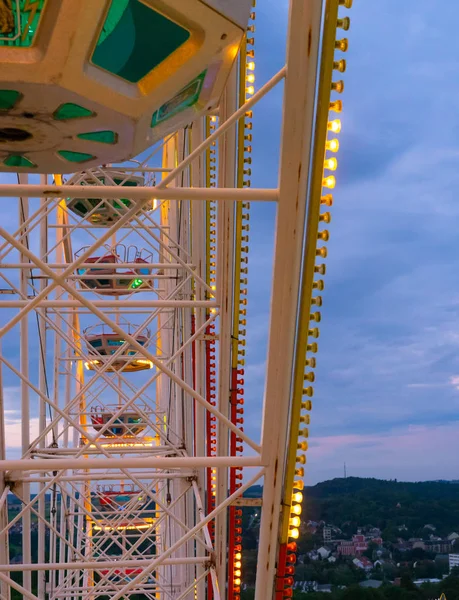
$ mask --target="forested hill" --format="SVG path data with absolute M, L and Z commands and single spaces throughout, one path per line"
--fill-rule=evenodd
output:
M 346 531 L 355 532 L 356 527 L 374 526 L 381 529 L 386 540 L 393 537 L 409 537 L 421 534 L 425 524 L 436 526 L 436 535 L 446 535 L 454 531 L 459 532 L 459 484 L 455 482 L 424 482 L 412 483 L 364 478 L 349 477 L 326 481 L 304 489 L 304 505 L 303 516 L 304 520 L 324 521 L 332 524 Z M 399 530 L 404 524 L 408 530 Z

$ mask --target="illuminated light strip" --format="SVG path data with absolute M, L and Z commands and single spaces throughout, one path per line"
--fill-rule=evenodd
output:
M 113 531 L 136 530 L 142 530 L 149 529 L 155 526 L 157 519 L 148 517 L 142 520 L 142 523 L 136 524 L 116 525 L 103 525 L 93 524 L 92 528 L 95 531 Z
M 117 443 L 115 442 L 111 443 L 111 442 L 107 443 L 103 442 L 104 443 L 100 443 L 100 446 L 105 448 L 109 448 L 132 447 L 152 447 L 155 445 L 154 442 L 141 442 L 143 443 L 135 442 L 136 443 L 124 442 Z M 92 444 L 88 446 L 90 447 L 88 448 L 96 448 L 96 446 Z
M 132 367 L 136 367 L 138 365 L 142 365 L 148 366 L 149 369 L 153 369 L 154 365 L 151 360 L 145 359 L 132 359 L 125 362 L 129 362 L 128 366 L 126 367 L 125 371 L 129 372 L 129 363 Z M 91 367 L 96 366 L 103 364 L 104 361 L 96 359 L 84 362 L 85 368 L 88 370 L 95 370 Z M 113 369 L 113 364 L 111 368 L 107 369 L 109 371 Z M 124 357 L 129 359 L 131 357 Z
M 213 290 L 216 283 L 216 231 L 217 227 L 216 218 L 216 203 L 212 201 L 206 201 L 206 282 Z M 215 340 L 211 339 L 215 332 L 215 324 L 213 323 L 206 328 L 205 354 L 206 374 L 206 389 L 210 403 L 216 406 L 216 365 Z M 216 141 L 206 150 L 206 187 L 216 187 L 216 175 L 217 171 L 216 164 L 217 158 Z M 216 417 L 206 410 L 206 450 L 207 456 L 216 456 Z M 207 502 L 207 514 L 215 509 L 216 485 L 216 469 L 208 468 L 206 474 Z M 218 126 L 218 120 L 216 116 L 206 117 L 206 137 L 210 136 Z M 207 525 L 212 544 L 215 539 L 215 524 L 213 520 Z M 213 585 L 210 573 L 208 579 L 208 600 L 213 600 Z M 211 313 L 215 313 L 215 308 L 207 312 L 206 318 L 208 319 Z M 211 295 L 206 292 L 208 300 Z
M 338 6 L 351 7 L 353 0 L 330 0 L 326 4 L 323 35 L 316 123 L 309 204 L 308 206 L 306 240 L 304 252 L 304 273 L 301 292 L 294 373 L 291 417 L 283 500 L 278 567 L 276 581 L 276 600 L 282 600 L 293 597 L 293 581 L 296 546 L 295 540 L 299 537 L 299 527 L 301 521 L 304 481 L 304 467 L 308 445 L 308 425 L 310 421 L 309 412 L 312 408 L 313 387 L 307 384 L 314 382 L 315 357 L 309 355 L 318 351 L 317 343 L 309 339 L 319 337 L 319 329 L 310 325 L 321 321 L 321 312 L 312 312 L 313 308 L 322 306 L 322 298 L 318 296 L 313 297 L 313 292 L 324 290 L 323 279 L 317 279 L 317 275 L 325 275 L 326 266 L 315 262 L 327 257 L 327 249 L 316 245 L 330 238 L 327 230 L 319 231 L 320 223 L 330 223 L 330 213 L 326 211 L 321 214 L 321 206 L 331 207 L 333 203 L 332 194 L 323 194 L 323 188 L 334 189 L 337 180 L 328 170 L 336 170 L 338 164 L 335 158 L 327 156 L 326 152 L 337 152 L 340 144 L 336 138 L 327 139 L 328 132 L 332 137 L 341 131 L 341 120 L 328 117 L 330 112 L 342 112 L 341 100 L 330 102 L 331 92 L 340 93 L 345 89 L 343 82 L 332 82 L 333 70 L 345 71 L 345 60 L 335 60 L 335 50 L 347 51 L 347 40 L 336 40 L 336 28 L 349 28 L 349 18 L 338 19 Z
M 250 203 L 238 203 L 235 210 L 235 259 L 232 346 L 232 361 L 230 411 L 232 423 L 243 426 L 244 382 L 246 318 L 248 271 L 249 213 Z M 240 600 L 240 595 L 242 580 L 242 509 L 231 506 L 229 511 L 228 576 L 228 597 L 234 600 Z M 237 188 L 250 187 L 252 140 L 252 113 L 250 110 L 238 123 L 238 143 Z M 255 91 L 254 85 L 255 81 L 254 39 L 246 36 L 241 46 L 239 68 L 239 107 L 243 106 L 246 101 Z M 232 467 L 230 471 L 230 493 L 234 493 L 241 485 L 242 469 Z M 243 449 L 241 442 L 232 431 L 230 437 L 230 455 L 237 456 Z M 255 33 L 255 11 L 252 10 L 247 32 Z

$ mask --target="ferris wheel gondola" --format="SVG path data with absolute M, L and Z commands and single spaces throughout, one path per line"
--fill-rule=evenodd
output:
M 146 358 L 134 348 L 119 334 L 107 329 L 104 325 L 98 325 L 86 329 L 83 336 L 86 343 L 90 359 L 84 363 L 87 370 L 95 370 L 109 360 L 111 356 L 118 352 L 116 358 L 112 359 L 106 370 L 109 372 L 115 372 L 119 371 L 128 372 L 133 372 L 152 369 L 153 365 L 152 361 Z M 146 329 L 146 335 L 137 334 L 133 334 L 134 339 L 142 346 L 147 346 L 152 334 Z M 130 325 L 128 331 L 129 335 L 131 329 L 134 330 L 135 326 Z
M 100 574 L 104 576 L 110 575 L 110 578 L 114 578 L 121 581 L 125 580 L 129 581 L 133 577 L 142 573 L 143 569 L 141 568 L 122 568 L 112 571 L 108 569 L 104 569 L 100 570 Z
M 135 205 L 135 201 L 128 198 L 112 199 L 96 197 L 92 198 L 68 198 L 66 203 L 69 211 L 86 220 L 93 225 L 100 227 L 109 227 L 117 221 L 131 208 Z M 122 169 L 110 171 L 104 172 L 95 171 L 83 175 L 76 185 L 88 186 L 111 185 L 126 187 L 126 196 L 129 196 L 129 188 L 133 188 L 145 186 L 146 180 L 144 176 L 132 174 Z M 152 208 L 152 203 L 148 203 L 146 207 L 139 209 L 139 213 Z
M 145 493 L 144 495 L 141 490 L 137 489 L 132 485 L 118 485 L 112 484 L 110 485 L 98 485 L 96 489 L 100 506 L 113 511 L 121 511 L 125 509 L 128 504 L 133 508 L 143 506 L 146 501 Z
M 134 438 L 145 430 L 148 424 L 139 412 L 133 408 L 122 412 L 106 429 L 104 433 L 105 437 Z M 116 405 L 110 406 L 92 406 L 90 414 L 93 429 L 98 432 L 113 419 L 114 416 L 120 411 L 120 407 Z
M 119 296 L 150 288 L 148 277 L 152 271 L 148 265 L 152 258 L 152 254 L 141 250 L 132 245 L 127 248 L 119 243 L 115 248 L 111 249 L 106 255 L 87 258 L 85 262 L 89 264 L 95 264 L 94 268 L 78 268 L 78 274 L 84 287 L 93 290 L 102 295 Z M 132 263 L 138 265 L 138 268 L 132 269 L 119 266 L 124 263 Z M 75 253 L 76 258 L 89 247 L 85 246 Z

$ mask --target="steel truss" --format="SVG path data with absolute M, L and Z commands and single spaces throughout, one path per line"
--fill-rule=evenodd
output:
M 17 221 L 0 226 L 1 313 L 0 395 L 0 598 L 11 599 L 13 589 L 30 599 L 154 598 L 164 600 L 239 600 L 241 585 L 240 515 L 237 505 L 246 490 L 258 482 L 263 488 L 255 600 L 289 597 L 288 562 L 296 529 L 290 520 L 301 477 L 306 431 L 297 428 L 310 418 L 299 413 L 312 407 L 304 398 L 313 394 L 302 382 L 314 378 L 303 370 L 316 364 L 307 354 L 317 349 L 307 339 L 319 335 L 309 322 L 320 319 L 310 306 L 322 304 L 311 292 L 324 286 L 314 278 L 325 270 L 314 262 L 327 254 L 315 244 L 328 239 L 328 232 L 317 229 L 330 218 L 319 209 L 332 204 L 321 188 L 333 185 L 323 172 L 327 132 L 339 129 L 329 118 L 330 90 L 341 91 L 331 80 L 335 48 L 345 50 L 343 42 L 335 42 L 336 27 L 348 28 L 347 19 L 338 19 L 338 5 L 350 6 L 349 0 L 291 0 L 286 65 L 255 93 L 246 94 L 246 66 L 253 53 L 244 42 L 239 67 L 231 74 L 218 114 L 204 119 L 162 141 L 143 162 L 79 172 L 65 182 L 59 174 L 33 185 L 21 174 L 17 184 L 0 184 L 0 197 L 18 197 Z M 248 211 L 251 201 L 274 202 L 277 208 L 269 338 L 261 440 L 253 440 L 242 427 L 244 349 Z M 278 189 L 251 189 L 244 174 L 249 150 L 244 145 L 248 115 L 260 100 L 282 81 L 285 86 Z M 21 413 L 20 456 L 5 448 L 8 416 L 13 411 Z M 99 199 L 85 219 L 73 213 L 65 199 Z M 116 218 L 106 227 L 97 226 L 97 216 L 106 201 L 115 207 Z M 128 188 L 115 182 L 114 171 L 143 178 L 143 184 Z M 9 564 L 9 548 L 22 539 L 22 564 Z M 21 502 L 16 514 L 8 510 L 10 493 Z M 123 247 L 125 255 L 107 266 L 106 256 L 118 258 Z M 21 401 L 11 404 L 11 388 Z

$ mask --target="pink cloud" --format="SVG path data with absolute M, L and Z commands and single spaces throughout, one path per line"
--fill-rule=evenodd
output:
M 458 461 L 454 449 L 459 438 L 459 421 L 444 425 L 411 425 L 386 434 L 360 435 L 356 434 L 310 438 L 310 446 L 307 456 L 308 465 L 306 479 L 309 485 L 325 479 L 343 476 L 343 466 L 346 461 L 348 475 L 364 477 L 395 478 L 402 480 L 455 479 L 459 477 Z

